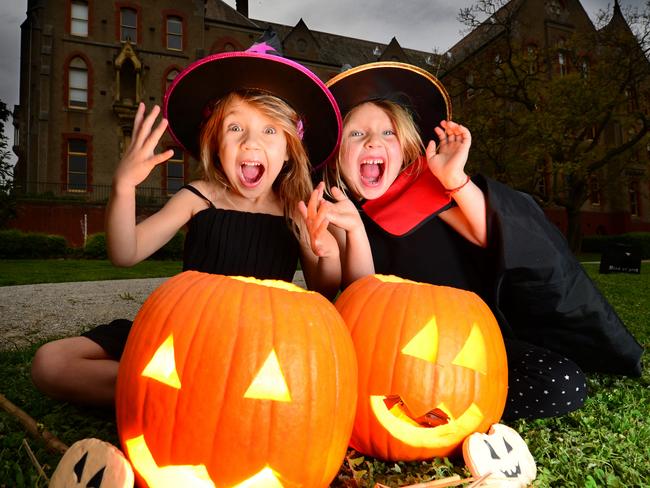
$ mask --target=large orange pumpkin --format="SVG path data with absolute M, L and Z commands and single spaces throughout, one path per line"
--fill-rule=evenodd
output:
M 392 276 L 373 275 L 359 280 L 346 289 L 337 300 L 336 306 L 350 329 L 357 354 L 359 370 L 359 394 L 351 445 L 361 453 L 388 460 L 418 460 L 448 455 L 459 449 L 465 437 L 476 431 L 483 432 L 500 419 L 505 405 L 507 389 L 507 365 L 504 345 L 498 324 L 488 306 L 474 293 L 453 288 L 413 282 Z
M 357 371 L 355 354 L 348 331 L 333 305 L 320 295 L 285 282 L 185 272 L 165 282 L 148 298 L 137 315 L 120 364 L 116 391 L 117 424 L 121 443 L 134 468 L 138 480 L 143 486 L 196 487 L 249 487 L 326 487 L 336 474 L 346 453 L 355 410 Z

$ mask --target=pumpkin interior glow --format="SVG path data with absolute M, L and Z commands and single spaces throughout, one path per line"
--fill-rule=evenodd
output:
M 263 399 L 284 402 L 291 402 L 291 396 L 279 364 L 276 353 L 273 349 L 244 395 L 244 398 Z
M 160 346 L 156 351 L 150 361 L 142 372 L 142 376 L 149 377 L 173 388 L 180 389 L 181 385 L 176 369 L 174 353 L 173 338 L 171 334 Z

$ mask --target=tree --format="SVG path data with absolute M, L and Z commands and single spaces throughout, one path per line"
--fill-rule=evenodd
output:
M 4 228 L 10 218 L 14 218 L 16 214 L 15 201 L 15 196 L 13 190 L 13 166 L 10 160 L 10 150 L 8 146 L 8 140 L 4 133 L 5 122 L 7 123 L 11 114 L 4 102 L 0 99 L 0 228 Z
M 460 118 L 472 130 L 474 147 L 471 163 L 479 169 L 535 196 L 542 205 L 554 205 L 564 208 L 567 218 L 567 238 L 573 250 L 578 251 L 581 241 L 580 210 L 598 188 L 626 184 L 625 179 L 647 173 L 648 163 L 639 149 L 648 139 L 650 99 L 647 95 L 650 84 L 650 64 L 647 53 L 650 42 L 649 6 L 643 11 L 627 9 L 625 22 L 617 2 L 611 21 L 605 25 L 602 12 L 600 22 L 604 27 L 584 30 L 549 45 L 531 42 L 530 34 L 540 19 L 528 20 L 521 14 L 526 0 L 482 0 L 460 12 L 459 20 L 472 29 L 464 46 L 471 45 L 471 58 L 454 52 L 443 78 L 460 104 Z

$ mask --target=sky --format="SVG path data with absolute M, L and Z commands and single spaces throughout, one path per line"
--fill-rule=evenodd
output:
M 402 47 L 426 51 L 445 52 L 466 34 L 464 27 L 457 19 L 460 9 L 474 4 L 477 0 L 352 0 L 249 0 L 249 17 L 294 26 L 301 17 L 310 29 L 359 38 L 386 44 L 395 36 Z M 27 0 L 0 0 L 0 99 L 5 102 L 10 110 L 19 102 L 19 89 L 20 25 L 25 19 Z M 594 22 L 599 10 L 611 11 L 613 0 L 582 0 L 582 5 Z M 624 9 L 629 6 L 642 8 L 648 0 L 619 0 Z M 13 145 L 13 129 L 10 122 L 4 131 Z M 234 6 L 236 0 L 225 0 L 229 5 Z

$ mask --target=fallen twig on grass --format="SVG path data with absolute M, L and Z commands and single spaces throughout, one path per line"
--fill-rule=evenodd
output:
M 31 436 L 44 442 L 48 450 L 63 453 L 69 448 L 54 435 L 43 428 L 39 428 L 39 424 L 29 415 L 6 398 L 3 394 L 0 393 L 0 406 L 19 421 Z
M 41 477 L 49 484 L 49 479 L 46 474 L 33 452 L 26 439 L 22 439 L 22 448 L 24 448 L 30 460 L 35 468 L 39 474 L 39 478 Z
M 400 488 L 441 488 L 452 487 L 468 483 L 472 483 L 467 488 L 479 487 L 490 475 L 490 472 L 478 478 L 464 478 L 464 479 L 457 475 L 452 476 L 427 482 L 419 483 L 411 485 L 403 486 Z M 388 488 L 387 486 L 377 483 L 374 488 Z

